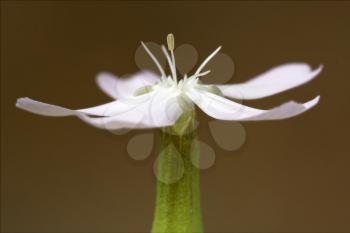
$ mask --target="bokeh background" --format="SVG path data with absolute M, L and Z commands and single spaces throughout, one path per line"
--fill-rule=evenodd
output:
M 230 152 L 217 148 L 205 122 L 211 120 L 200 112 L 200 138 L 214 147 L 217 155 L 214 167 L 202 172 L 202 202 L 206 232 L 350 232 L 350 172 L 349 123 L 350 109 L 350 77 L 349 73 L 350 51 L 350 2 L 343 1 L 271 2 L 228 2 L 138 2 L 94 1 L 1 1 L 1 222 L 2 232 L 148 232 L 151 226 L 155 193 L 155 179 L 152 167 L 158 149 L 154 147 L 152 156 L 143 161 L 135 161 L 128 156 L 126 146 L 129 140 L 140 132 L 135 131 L 119 136 L 87 126 L 75 118 L 44 118 L 16 109 L 14 105 L 17 98 L 24 96 L 73 108 L 97 105 L 110 99 L 96 88 L 94 77 L 102 69 L 119 75 L 136 72 L 134 54 L 140 40 L 147 41 L 165 42 L 165 36 L 170 32 L 174 33 L 178 44 L 187 43 L 195 45 L 202 59 L 219 45 L 235 62 L 236 70 L 231 82 L 243 82 L 273 66 L 289 62 L 306 62 L 315 67 L 321 63 L 326 67 L 317 79 L 301 87 L 276 96 L 247 103 L 253 106 L 263 108 L 272 107 L 288 100 L 307 101 L 320 93 L 321 101 L 317 107 L 298 117 L 284 121 L 243 123 L 247 133 L 246 143 L 238 151 Z

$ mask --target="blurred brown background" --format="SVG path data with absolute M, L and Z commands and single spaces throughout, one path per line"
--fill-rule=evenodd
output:
M 249 101 L 250 105 L 262 108 L 272 107 L 288 100 L 307 101 L 320 93 L 321 101 L 317 107 L 299 117 L 283 121 L 244 123 L 248 140 L 239 151 L 228 152 L 216 147 L 206 123 L 210 119 L 201 113 L 200 138 L 214 147 L 217 154 L 215 166 L 202 173 L 202 202 L 206 232 L 350 232 L 350 173 L 349 124 L 350 108 L 350 77 L 349 73 L 350 51 L 350 2 L 251 2 L 184 2 L 44 1 L 1 1 L 1 127 L 2 183 L 1 216 L 2 232 L 148 232 L 151 226 L 155 192 L 155 180 L 152 169 L 156 148 L 148 159 L 138 162 L 131 159 L 126 152 L 126 146 L 131 137 L 140 133 L 135 131 L 120 137 L 88 126 L 74 118 L 47 118 L 33 115 L 15 108 L 16 98 L 24 96 L 73 108 L 92 106 L 110 100 L 95 85 L 94 76 L 102 70 L 123 74 L 136 72 L 134 53 L 141 40 L 163 42 L 167 33 L 174 32 L 178 44 L 187 43 L 195 45 L 202 59 L 219 45 L 223 45 L 223 51 L 232 57 L 237 68 L 232 82 L 246 80 L 276 65 L 288 62 L 307 62 L 314 66 L 323 63 L 325 68 L 319 77 L 311 83 L 283 94 L 257 101 Z

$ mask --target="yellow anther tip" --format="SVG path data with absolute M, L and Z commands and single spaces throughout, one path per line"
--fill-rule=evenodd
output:
M 167 40 L 168 48 L 170 51 L 174 50 L 175 44 L 174 35 L 171 33 L 167 35 Z

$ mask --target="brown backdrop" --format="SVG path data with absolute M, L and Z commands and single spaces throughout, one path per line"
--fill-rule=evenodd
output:
M 350 60 L 350 2 L 342 2 L 117 2 L 111 1 L 39 2 L 1 1 L 1 83 L 2 231 L 10 232 L 147 232 L 151 225 L 155 192 L 155 180 L 152 169 L 156 148 L 151 157 L 142 162 L 133 161 L 127 154 L 126 146 L 131 137 L 141 132 L 132 132 L 123 136 L 116 136 L 88 126 L 74 118 L 43 118 L 14 108 L 16 98 L 25 96 L 70 107 L 92 106 L 109 100 L 95 85 L 94 78 L 97 72 L 106 70 L 119 74 L 135 72 L 134 53 L 140 40 L 163 42 L 167 33 L 173 32 L 178 43 L 189 43 L 195 45 L 202 58 L 219 45 L 223 45 L 223 51 L 232 57 L 237 68 L 233 81 L 243 81 L 273 66 L 288 62 L 304 61 L 316 66 L 322 62 L 325 66 L 324 72 L 314 81 L 304 86 L 270 98 L 249 102 L 253 107 L 271 107 L 291 99 L 305 101 L 319 94 L 322 100 L 316 108 L 296 118 L 275 122 L 243 123 L 247 133 L 247 141 L 239 151 L 228 152 L 216 147 L 206 124 L 209 118 L 201 113 L 200 138 L 215 148 L 217 155 L 215 166 L 202 173 L 202 199 L 206 232 L 350 232 L 350 186 L 349 120 L 350 86 L 349 64 Z

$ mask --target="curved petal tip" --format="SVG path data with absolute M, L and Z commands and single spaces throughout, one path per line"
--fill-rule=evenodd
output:
M 319 95 L 313 99 L 309 101 L 304 104 L 304 107 L 308 109 L 313 107 L 319 103 L 320 99 L 320 95 Z
M 324 67 L 323 64 L 320 64 L 316 69 L 312 71 L 312 76 L 314 77 L 321 73 Z
M 22 98 L 18 98 L 16 101 L 15 107 L 16 106 L 18 108 L 24 109 L 25 110 L 27 106 L 31 103 L 31 99 L 27 97 L 20 97 Z

